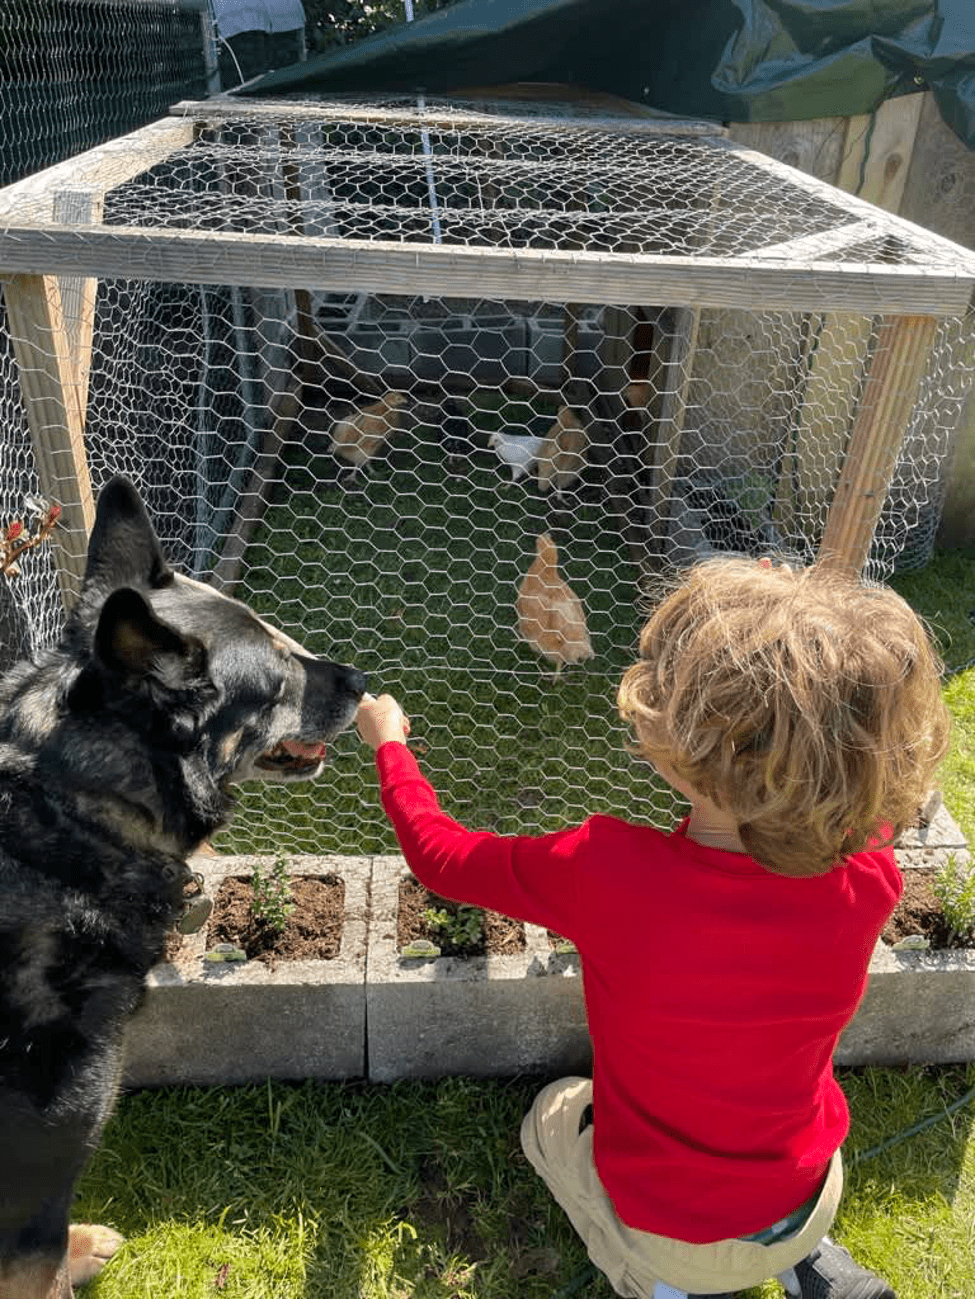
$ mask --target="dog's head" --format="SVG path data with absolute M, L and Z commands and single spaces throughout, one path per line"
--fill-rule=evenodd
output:
M 314 777 L 321 771 L 329 743 L 352 722 L 367 681 L 356 669 L 315 657 L 288 636 L 268 625 L 244 604 L 170 570 L 140 497 L 126 479 L 112 479 L 99 496 L 81 595 L 66 632 L 86 665 L 70 693 L 73 709 L 109 711 L 141 727 L 154 748 L 173 750 L 207 765 L 208 775 L 221 784 L 259 778 L 286 782 Z

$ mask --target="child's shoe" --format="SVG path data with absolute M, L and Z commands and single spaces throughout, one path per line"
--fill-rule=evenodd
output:
M 820 1300 L 824 1298 L 845 1297 L 857 1300 L 888 1300 L 896 1294 L 887 1282 L 856 1264 L 847 1250 L 837 1245 L 825 1237 L 806 1258 L 778 1277 L 790 1297 L 802 1297 L 806 1300 Z

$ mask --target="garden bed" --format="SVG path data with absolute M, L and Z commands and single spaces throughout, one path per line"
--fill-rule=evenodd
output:
M 280 938 L 251 916 L 249 879 L 255 863 L 268 872 L 272 858 L 216 857 L 194 861 L 217 905 L 205 928 L 171 947 L 168 960 L 151 971 L 146 1001 L 129 1032 L 125 1079 L 130 1086 L 182 1083 L 234 1083 L 274 1078 L 368 1078 L 381 1083 L 407 1077 L 587 1072 L 590 1056 L 578 957 L 566 941 L 539 927 L 465 909 L 430 894 L 411 877 L 400 857 L 298 857 L 289 863 L 297 903 Z M 911 830 L 896 848 L 907 882 L 904 902 L 873 955 L 868 993 L 837 1049 L 840 1065 L 967 1061 L 974 1056 L 974 947 L 954 947 L 932 886 L 950 858 L 967 863 L 967 843 L 942 806 L 929 821 Z M 915 935 L 929 942 L 929 948 L 891 946 Z M 326 948 L 308 954 L 323 930 Z
M 233 951 L 247 941 L 247 908 L 239 912 L 240 925 L 227 931 L 218 908 L 202 930 L 185 938 L 170 958 L 150 972 L 146 997 L 127 1034 L 124 1080 L 130 1086 L 255 1082 L 270 1077 L 285 1079 L 317 1078 L 339 1080 L 364 1075 L 366 945 L 371 867 L 370 859 L 304 856 L 295 860 L 295 875 L 342 883 L 341 935 L 335 957 L 288 960 L 260 944 L 263 960 L 234 960 Z M 250 875 L 256 862 L 269 870 L 275 859 L 247 857 L 203 857 L 192 861 L 210 898 L 220 899 L 222 887 L 231 880 L 231 896 L 239 895 L 239 879 Z M 300 928 L 303 918 L 297 908 L 291 919 Z

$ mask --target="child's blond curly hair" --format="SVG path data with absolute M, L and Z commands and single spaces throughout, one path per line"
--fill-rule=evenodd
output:
M 875 838 L 889 842 L 913 822 L 948 744 L 949 719 L 940 694 L 940 663 L 924 627 L 909 606 L 890 589 L 863 585 L 856 577 L 822 566 L 805 569 L 763 566 L 745 559 L 721 558 L 695 565 L 652 615 L 640 638 L 640 660 L 625 672 L 617 697 L 621 716 L 633 726 L 640 754 L 664 766 L 737 819 L 741 841 L 751 856 L 774 872 L 797 877 L 821 874 Z

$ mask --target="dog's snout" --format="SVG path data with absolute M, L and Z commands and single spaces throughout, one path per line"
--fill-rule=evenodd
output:
M 367 679 L 364 673 L 354 668 L 346 666 L 340 666 L 337 673 L 340 685 L 343 689 L 359 700 L 367 690 Z

